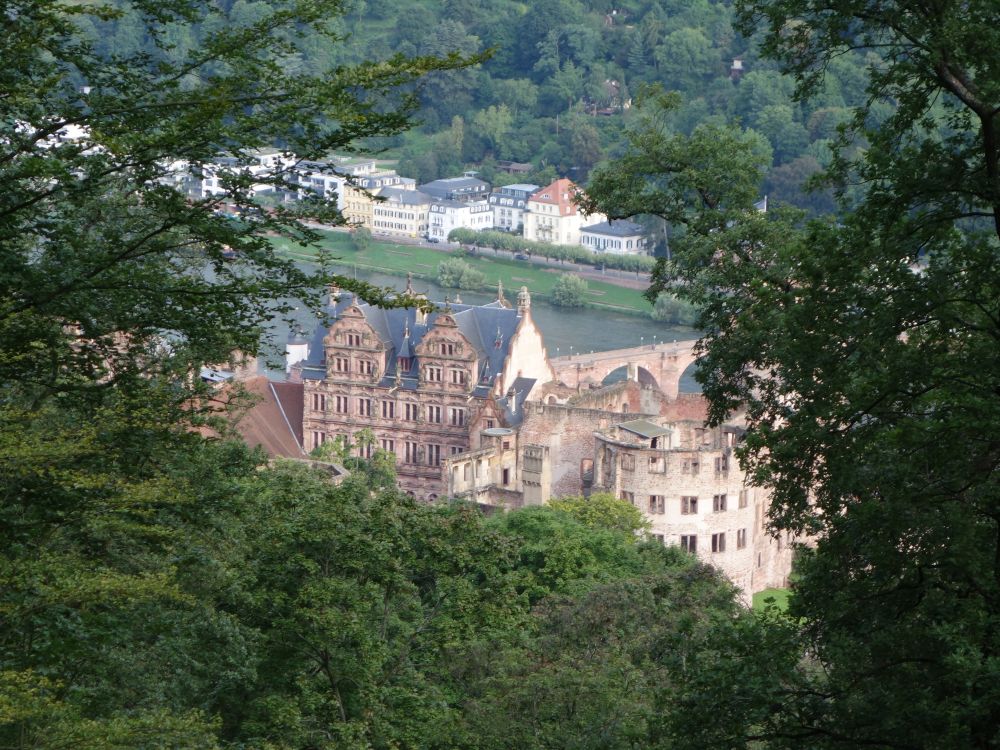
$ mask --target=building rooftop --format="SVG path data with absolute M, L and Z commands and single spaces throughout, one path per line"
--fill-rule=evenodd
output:
M 490 393 L 496 376 L 501 374 L 510 351 L 510 343 L 520 324 L 521 316 L 518 310 L 506 306 L 498 300 L 482 306 L 437 302 L 435 311 L 422 316 L 413 308 L 384 309 L 356 300 L 351 293 L 342 293 L 330 310 L 330 316 L 335 319 L 349 306 L 356 305 L 387 349 L 387 366 L 379 385 L 386 387 L 398 387 L 403 390 L 417 390 L 419 365 L 413 354 L 417 345 L 444 314 L 450 316 L 459 330 L 469 341 L 475 351 L 479 369 L 474 375 L 476 382 L 471 395 L 485 399 Z M 300 363 L 303 380 L 323 380 L 326 376 L 325 351 L 323 341 L 328 329 L 320 324 L 314 332 L 309 348 L 309 356 Z M 523 390 L 506 408 L 513 405 L 513 412 L 531 389 L 514 381 L 515 392 Z M 401 357 L 410 362 L 400 364 Z
M 573 198 L 580 189 L 573 182 L 566 178 L 560 178 L 549 185 L 538 190 L 530 196 L 529 200 L 533 202 L 558 206 L 560 215 L 572 215 L 578 210 Z
M 389 202 L 407 205 L 426 205 L 432 202 L 432 197 L 420 191 L 403 188 L 386 186 L 380 189 L 376 194 L 378 198 L 384 198 Z
M 649 439 L 672 433 L 671 428 L 658 425 L 648 420 L 642 419 L 638 419 L 616 425 L 620 428 L 643 438 Z
M 540 186 L 532 184 L 522 183 L 514 184 L 507 185 L 497 188 L 497 191 L 502 191 L 507 190 L 525 192 L 530 194 L 539 190 Z
M 639 224 L 625 220 L 604 221 L 593 225 L 582 227 L 580 231 L 593 234 L 616 237 L 630 237 L 644 234 L 644 228 Z

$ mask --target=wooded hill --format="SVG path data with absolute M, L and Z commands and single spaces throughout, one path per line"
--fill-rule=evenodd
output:
M 734 122 L 757 133 L 771 165 L 763 189 L 773 201 L 784 201 L 819 213 L 834 210 L 830 193 L 804 193 L 803 183 L 829 163 L 831 138 L 865 99 L 865 57 L 848 53 L 830 62 L 823 89 L 807 102 L 794 101 L 792 80 L 780 75 L 775 63 L 759 58 L 754 41 L 734 32 L 732 4 L 707 0 L 624 0 L 618 3 L 572 0 L 531 3 L 491 0 L 473 3 L 445 0 L 353 0 L 344 15 L 328 23 L 344 39 L 337 44 L 313 34 L 297 41 L 283 62 L 290 70 L 316 74 L 331 67 L 391 56 L 489 53 L 489 57 L 476 68 L 435 73 L 421 87 L 420 127 L 406 134 L 369 143 L 397 160 L 399 172 L 425 182 L 475 166 L 488 179 L 501 183 L 530 180 L 542 185 L 556 176 L 568 176 L 583 184 L 595 164 L 620 152 L 622 127 L 634 117 L 629 105 L 649 84 L 680 92 L 684 104 L 669 119 L 669 127 L 686 136 L 702 121 Z M 139 22 L 130 16 L 102 23 L 83 20 L 101 53 L 129 54 L 148 45 Z M 234 24 L 246 25 L 264 16 L 269 6 L 266 2 L 218 0 Z M 196 46 L 211 28 L 173 24 L 164 29 L 178 56 Z M 515 177 L 495 170 L 498 159 L 533 164 L 533 173 Z M 743 67 L 733 71 L 734 59 Z

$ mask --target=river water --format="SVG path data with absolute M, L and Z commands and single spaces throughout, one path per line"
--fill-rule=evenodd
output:
M 696 339 L 699 334 L 696 329 L 656 322 L 645 316 L 630 315 L 593 308 L 560 308 L 539 300 L 533 300 L 531 310 L 533 319 L 542 333 L 546 348 L 552 357 L 584 352 L 601 351 L 639 346 L 645 344 Z M 334 268 L 336 272 L 347 274 L 376 285 L 404 289 L 405 281 L 395 276 L 358 270 Z M 443 301 L 447 295 L 454 299 L 457 290 L 442 288 L 432 281 L 416 279 L 413 285 L 418 292 L 425 292 L 431 301 Z M 484 304 L 496 298 L 495 293 L 461 291 L 461 301 L 466 304 Z M 304 310 L 294 315 L 297 324 L 304 330 L 313 330 L 317 322 L 310 312 Z M 281 347 L 288 336 L 288 326 L 279 323 L 274 330 L 274 339 Z M 689 371 L 681 381 L 681 390 L 686 392 L 699 391 Z M 505 296 L 512 304 L 516 303 L 517 289 L 505 289 Z M 277 371 L 268 371 L 278 378 L 284 374 Z

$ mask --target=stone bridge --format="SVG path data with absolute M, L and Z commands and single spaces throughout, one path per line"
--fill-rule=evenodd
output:
M 577 388 L 591 384 L 601 384 L 608 375 L 622 367 L 627 367 L 628 378 L 658 386 L 669 398 L 676 398 L 679 391 L 679 380 L 684 372 L 697 358 L 694 352 L 695 340 L 669 343 L 650 344 L 631 348 L 557 357 L 550 360 L 558 379 L 566 385 Z

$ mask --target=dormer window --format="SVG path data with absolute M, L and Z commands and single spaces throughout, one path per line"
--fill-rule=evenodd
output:
M 451 343 L 441 343 L 440 348 L 440 354 L 450 356 L 455 354 L 455 344 Z
M 397 360 L 397 369 L 402 372 L 409 372 L 411 367 L 412 363 L 411 359 L 407 357 L 399 357 Z
M 361 334 L 357 333 L 348 333 L 346 337 L 348 346 L 357 347 L 362 346 L 362 338 Z

